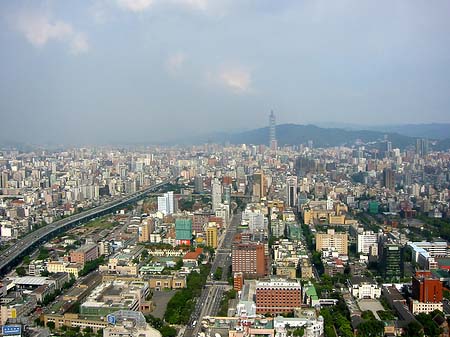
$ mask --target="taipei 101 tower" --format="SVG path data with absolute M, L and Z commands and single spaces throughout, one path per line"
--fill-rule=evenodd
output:
M 277 149 L 276 130 L 276 123 L 275 116 L 273 111 L 271 111 L 269 118 L 269 137 L 270 145 L 269 143 L 270 148 L 272 151 L 276 151 Z

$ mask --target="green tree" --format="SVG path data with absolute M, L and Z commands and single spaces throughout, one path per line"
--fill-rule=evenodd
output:
M 55 328 L 55 323 L 53 322 L 47 322 L 47 326 L 52 332 Z
M 213 275 L 214 280 L 220 280 L 222 278 L 223 270 L 221 267 L 217 267 L 217 268 Z
M 357 335 L 359 336 L 370 337 L 376 337 L 383 336 L 384 334 L 384 326 L 382 322 L 380 321 L 370 319 L 370 320 L 365 321 L 358 325 L 357 329 L 358 333 Z
M 413 320 L 415 321 L 411 321 L 407 326 L 405 330 L 404 336 L 411 337 L 422 337 L 424 336 L 423 329 L 422 325 L 417 321 Z
M 25 276 L 26 274 L 26 270 L 22 265 L 21 267 L 17 267 L 16 270 L 17 275 L 21 277 Z

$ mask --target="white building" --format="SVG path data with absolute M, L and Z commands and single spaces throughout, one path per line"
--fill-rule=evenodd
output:
M 162 196 L 158 197 L 158 211 L 164 214 L 165 215 L 174 213 L 174 200 L 173 191 L 169 191 Z
M 292 207 L 292 208 L 296 206 L 298 202 L 297 189 L 298 182 L 297 181 L 297 177 L 295 176 L 288 176 L 286 179 L 286 187 L 287 199 L 286 197 L 288 207 Z
M 212 202 L 212 209 L 214 212 L 219 208 L 222 201 L 222 186 L 220 182 L 216 177 L 211 184 Z
M 428 303 L 420 302 L 416 300 L 413 300 L 411 304 L 411 312 L 415 315 L 421 313 L 425 313 L 427 314 L 435 310 L 443 311 L 443 306 L 442 302 L 438 303 L 434 303 L 430 302 Z
M 107 320 L 110 325 L 103 329 L 103 337 L 161 337 L 161 333 L 157 330 L 150 326 L 146 321 L 144 316 L 141 312 L 135 311 L 121 310 L 107 316 Z
M 374 281 L 369 278 L 365 277 L 355 276 L 348 280 L 349 290 L 353 297 L 357 299 L 378 299 L 381 295 L 381 288 Z
M 372 251 L 372 255 L 377 255 L 378 239 L 378 233 L 374 233 L 373 231 L 365 231 L 357 235 L 357 251 L 358 253 L 362 253 L 366 255 L 370 255 Z

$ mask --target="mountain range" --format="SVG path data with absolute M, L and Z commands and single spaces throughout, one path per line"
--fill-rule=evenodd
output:
M 437 139 L 438 137 L 411 136 L 402 134 L 398 132 L 370 130 L 358 130 L 338 128 L 326 128 L 313 125 L 283 124 L 276 126 L 276 130 L 278 145 L 292 145 L 307 144 L 309 140 L 313 142 L 314 147 L 326 147 L 346 145 L 351 146 L 357 142 L 368 143 L 382 142 L 387 139 L 392 143 L 392 147 L 397 148 L 404 149 L 409 146 L 415 146 L 417 138 L 429 138 L 436 149 L 445 150 L 450 148 L 450 135 L 443 139 Z M 204 136 L 196 136 L 183 142 L 195 143 L 197 144 L 208 142 L 216 143 L 245 144 L 269 144 L 269 128 L 265 127 L 256 129 L 234 133 L 217 133 Z M 408 134 L 426 134 L 425 132 L 419 133 L 414 133 L 414 130 L 420 131 L 419 127 L 414 126 Z M 445 126 L 441 130 L 441 136 L 443 136 L 445 131 Z

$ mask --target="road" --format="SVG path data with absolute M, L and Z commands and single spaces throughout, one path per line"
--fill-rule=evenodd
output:
M 20 263 L 22 257 L 29 253 L 33 248 L 46 241 L 50 237 L 67 229 L 77 224 L 90 220 L 94 218 L 108 213 L 119 207 L 135 201 L 144 197 L 148 194 L 172 181 L 173 180 L 169 179 L 160 183 L 153 185 L 133 194 L 125 196 L 105 204 L 55 222 L 39 229 L 26 235 L 12 246 L 7 249 L 0 256 L 0 274 L 3 275 L 16 265 Z
M 237 231 L 237 228 L 241 221 L 241 212 L 233 216 L 230 224 L 224 231 L 219 241 L 219 245 L 211 268 L 211 274 L 212 276 L 219 266 L 223 269 L 222 280 L 214 280 L 209 278 L 197 302 L 184 333 L 183 337 L 196 337 L 201 329 L 201 322 L 205 316 L 216 316 L 220 308 L 220 305 L 224 291 L 228 284 L 227 280 L 229 267 L 231 264 L 231 248 L 234 237 Z M 195 326 L 192 325 L 196 322 Z

